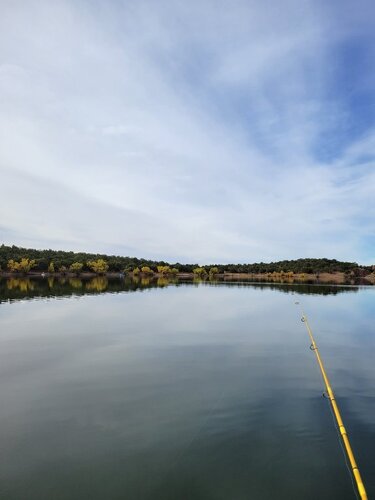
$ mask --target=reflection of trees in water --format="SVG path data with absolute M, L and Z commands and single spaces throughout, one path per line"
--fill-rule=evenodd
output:
M 232 282 L 226 281 L 217 281 L 215 282 L 207 282 L 205 286 L 224 286 L 240 288 L 255 288 L 263 290 L 276 290 L 285 293 L 291 293 L 315 295 L 336 295 L 342 293 L 354 293 L 359 291 L 360 287 L 356 286 L 331 285 L 327 285 L 308 283 L 288 283 L 284 282 L 282 283 L 265 283 L 233 281 Z
M 98 276 L 91 279 L 91 280 L 86 283 L 86 288 L 87 290 L 91 290 L 99 292 L 102 292 L 108 288 L 108 278 L 103 276 Z
M 31 291 L 34 289 L 34 283 L 28 278 L 9 278 L 7 281 L 6 285 L 8 290 L 11 290 L 18 289 L 22 292 L 26 292 Z
M 169 281 L 167 277 L 158 277 L 157 280 L 157 286 L 162 287 L 164 287 L 168 285 L 169 283 Z
M 91 279 L 79 278 L 44 278 L 39 277 L 33 278 L 16 278 L 0 279 L 0 302 L 18 300 L 37 297 L 79 296 L 87 294 L 110 293 L 126 293 L 146 290 L 151 288 L 171 286 L 214 286 L 256 288 L 262 290 L 273 290 L 285 293 L 291 293 L 321 295 L 334 295 L 342 293 L 358 293 L 359 287 L 353 286 L 347 287 L 343 286 L 304 284 L 261 283 L 232 281 L 192 280 L 180 281 L 176 278 L 164 277 L 137 277 L 133 279 L 129 277 L 108 279 L 104 276 L 98 276 Z
M 83 284 L 82 280 L 78 278 L 70 278 L 69 281 L 70 286 L 73 288 L 77 289 L 82 288 Z
M 158 287 L 163 287 L 167 286 L 171 284 L 176 284 L 178 283 L 178 279 L 172 277 L 168 277 L 164 276 L 165 277 L 158 277 L 156 283 Z
M 205 281 L 202 277 L 198 276 L 195 275 L 192 280 L 192 283 L 197 284 L 199 284 L 205 282 Z

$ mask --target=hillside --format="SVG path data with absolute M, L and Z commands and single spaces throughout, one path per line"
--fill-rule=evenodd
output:
M 157 261 L 135 257 L 110 255 L 47 249 L 43 250 L 1 245 L 0 250 L 0 270 L 6 271 L 9 259 L 17 261 L 23 258 L 34 259 L 36 264 L 33 270 L 42 272 L 47 271 L 49 264 L 53 262 L 56 270 L 63 266 L 68 268 L 72 263 L 77 262 L 84 264 L 83 271 L 88 270 L 86 263 L 92 260 L 103 259 L 108 263 L 110 272 L 132 271 L 136 267 L 148 266 L 154 270 L 161 265 L 168 265 L 177 268 L 179 272 L 191 273 L 199 264 L 170 263 L 163 261 Z M 354 262 L 342 262 L 335 259 L 319 258 L 303 258 L 294 260 L 285 260 L 267 263 L 212 264 L 203 266 L 208 270 L 213 266 L 218 268 L 219 273 L 245 273 L 258 274 L 278 272 L 287 272 L 312 274 L 340 272 L 360 276 L 373 272 L 373 266 L 362 266 Z

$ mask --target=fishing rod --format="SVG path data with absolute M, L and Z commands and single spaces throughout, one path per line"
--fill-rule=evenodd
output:
M 327 393 L 326 396 L 329 399 L 338 428 L 344 445 L 347 456 L 349 460 L 352 473 L 356 483 L 361 500 L 366 500 L 368 499 L 366 491 L 350 444 L 346 429 L 345 429 L 341 415 L 331 386 L 323 364 L 322 360 L 306 315 L 302 309 L 302 315 L 301 320 L 305 325 L 311 341 L 310 349 L 315 352 L 318 364 L 323 378 Z M 298 305 L 299 301 L 294 304 Z

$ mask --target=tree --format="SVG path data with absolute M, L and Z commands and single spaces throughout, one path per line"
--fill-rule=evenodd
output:
M 153 274 L 153 271 L 151 270 L 149 266 L 144 266 L 141 268 L 141 272 L 144 274 L 150 275 Z
M 78 262 L 75 262 L 71 264 L 69 269 L 71 269 L 69 270 L 77 275 L 80 273 L 83 267 L 83 264 Z
M 166 265 L 160 265 L 156 267 L 159 274 L 165 275 L 169 274 L 171 270 L 170 266 Z
M 55 269 L 53 261 L 51 261 L 48 267 L 48 272 L 50 273 L 54 273 L 55 271 Z
M 179 270 L 176 268 L 172 268 L 168 265 L 158 265 L 157 268 L 158 273 L 162 275 L 163 276 L 174 275 L 178 274 Z
M 35 265 L 35 260 L 31 260 L 27 258 L 20 258 L 22 259 L 18 262 L 17 262 L 12 259 L 11 258 L 8 262 L 8 269 L 12 272 L 18 272 L 25 273 L 30 272 L 30 271 L 36 264 Z
M 68 271 L 67 270 L 66 266 L 62 265 L 64 266 L 60 266 L 59 271 L 60 273 L 64 274 Z
M 133 269 L 133 274 L 134 276 L 138 276 L 140 272 L 140 269 L 137 267 Z
M 109 267 L 107 262 L 103 259 L 98 259 L 95 261 L 89 261 L 87 262 L 87 266 L 94 272 L 98 274 L 103 274 L 107 272 Z
M 16 262 L 12 259 L 11 258 L 8 262 L 7 266 L 9 270 L 9 271 L 13 272 L 17 272 L 19 271 L 18 262 Z
M 207 276 L 207 273 L 205 268 L 201 267 L 198 267 L 194 269 L 193 268 L 193 272 L 196 277 L 202 278 Z
M 54 267 L 57 271 L 61 266 L 69 267 L 74 262 L 95 262 L 100 259 L 105 261 L 108 265 L 108 270 L 114 271 L 140 269 L 143 265 L 155 269 L 159 266 L 168 266 L 172 268 L 172 264 L 162 261 L 155 261 L 133 257 L 124 257 L 112 255 L 94 254 L 47 249 L 41 250 L 19 247 L 14 245 L 8 246 L 0 244 L 0 264 L 3 270 L 7 268 L 9 259 L 18 264 L 23 257 L 36 262 L 35 269 L 39 271 L 48 271 L 49 264 L 53 261 Z M 360 266 L 354 262 L 341 262 L 335 259 L 319 258 L 320 259 L 306 258 L 294 260 L 287 260 L 265 263 L 265 262 L 219 265 L 206 266 L 206 274 L 211 267 L 217 267 L 220 273 L 242 273 L 263 274 L 284 271 L 283 278 L 287 277 L 286 271 L 293 272 L 295 276 L 304 273 L 332 273 L 339 272 L 348 273 L 352 271 L 359 276 L 372 273 L 371 266 Z M 194 268 L 199 268 L 198 264 L 183 264 L 177 263 L 173 265 L 181 272 L 192 273 Z M 15 264 L 13 271 L 20 272 L 21 268 Z M 167 274 L 160 272 L 161 277 Z
M 218 274 L 219 272 L 219 271 L 218 267 L 211 267 L 209 273 L 210 277 L 212 277 Z

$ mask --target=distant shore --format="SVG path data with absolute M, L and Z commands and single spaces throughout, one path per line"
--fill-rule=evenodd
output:
M 342 272 L 326 273 L 328 272 L 311 274 L 303 273 L 290 275 L 281 273 L 259 273 L 255 274 L 251 273 L 219 273 L 209 277 L 198 278 L 194 273 L 181 272 L 174 275 L 167 275 L 155 272 L 151 274 L 141 273 L 134 275 L 131 273 L 109 272 L 100 274 L 92 272 L 84 272 L 80 273 L 66 272 L 65 273 L 57 272 L 52 273 L 32 271 L 28 273 L 20 273 L 5 271 L 1 271 L 0 277 L 5 278 L 46 278 L 50 277 L 57 278 L 75 278 L 88 279 L 100 276 L 111 279 L 128 277 L 133 278 L 146 278 L 151 279 L 156 278 L 164 278 L 168 280 L 182 279 L 200 281 L 227 281 L 231 280 L 238 281 L 243 280 L 250 281 L 250 280 L 279 283 L 308 283 L 342 285 L 356 285 L 360 284 L 365 285 L 375 285 L 375 275 L 371 274 L 366 276 L 358 277 L 346 274 Z
M 330 273 L 324 272 L 322 273 L 307 273 L 295 274 L 291 277 L 285 276 L 279 273 L 272 274 L 268 273 L 251 274 L 235 273 L 225 273 L 224 279 L 231 277 L 234 279 L 252 279 L 269 281 L 271 282 L 275 280 L 285 282 L 312 282 L 326 284 L 335 284 L 339 285 L 348 284 L 360 284 L 375 285 L 375 274 L 370 274 L 366 276 L 358 277 L 346 274 L 342 272 L 338 272 Z

